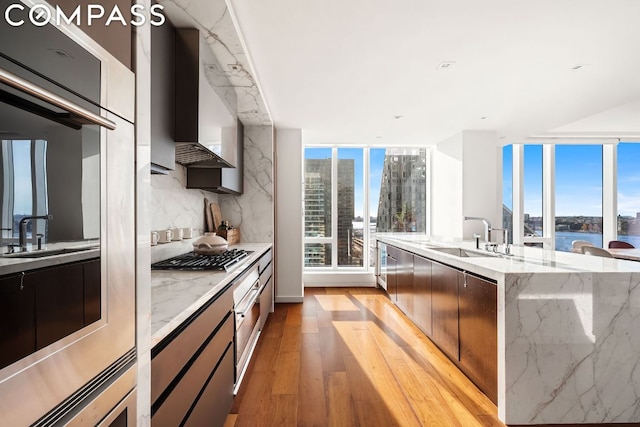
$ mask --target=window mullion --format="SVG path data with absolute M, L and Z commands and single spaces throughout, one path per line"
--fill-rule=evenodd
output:
M 543 235 L 546 241 L 543 245 L 545 249 L 555 250 L 555 161 L 555 145 L 551 144 L 544 144 L 543 147 Z
M 514 144 L 513 146 L 512 163 L 513 178 L 512 189 L 513 193 L 512 197 L 513 203 L 513 243 L 517 245 L 522 245 L 524 238 L 524 145 L 520 144 Z
M 603 144 L 603 172 L 603 189 L 602 198 L 603 208 L 602 212 L 603 218 L 603 245 L 605 248 L 610 240 L 617 240 L 617 195 L 618 191 L 617 186 L 617 143 L 611 144 Z

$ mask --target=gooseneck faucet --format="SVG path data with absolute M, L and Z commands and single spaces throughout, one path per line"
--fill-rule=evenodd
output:
M 464 216 L 464 220 L 477 220 L 482 221 L 484 225 L 485 237 L 485 244 L 491 242 L 491 235 L 492 227 L 490 223 L 487 219 L 479 217 Z
M 40 216 L 27 216 L 21 219 L 19 223 L 19 248 L 21 252 L 25 252 L 27 249 L 26 237 L 27 231 L 27 223 L 32 220 L 42 219 L 46 220 L 50 220 L 54 217 L 51 215 L 42 215 Z

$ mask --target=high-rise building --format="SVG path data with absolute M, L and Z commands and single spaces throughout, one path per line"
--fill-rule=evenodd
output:
M 381 181 L 381 185 L 376 224 L 376 231 L 380 232 L 397 231 L 403 231 L 426 232 L 426 149 L 398 149 L 388 148 L 385 153 Z
M 332 233 L 331 184 L 332 175 L 331 166 L 331 159 L 305 159 L 305 237 L 331 237 Z M 355 165 L 353 159 L 339 159 L 337 165 L 338 169 L 337 192 L 337 231 L 338 245 L 337 249 L 338 265 L 362 265 L 361 255 L 356 260 L 352 255 L 351 246 L 352 242 L 354 211 L 354 181 Z M 305 266 L 331 266 L 331 245 L 319 243 L 306 243 L 305 248 Z

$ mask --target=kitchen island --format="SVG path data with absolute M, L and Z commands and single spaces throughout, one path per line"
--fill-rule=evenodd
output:
M 497 285 L 497 401 L 499 419 L 509 425 L 620 423 L 636 423 L 640 421 L 640 263 L 525 247 L 511 247 L 511 255 L 499 255 L 475 248 L 475 243 L 433 238 L 423 235 L 399 234 L 377 234 L 378 241 L 452 268 L 488 279 Z

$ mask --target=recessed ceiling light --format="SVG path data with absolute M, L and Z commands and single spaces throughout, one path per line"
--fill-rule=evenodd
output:
M 573 66 L 572 65 L 571 70 L 578 70 L 588 66 L 590 64 L 577 64 Z
M 381 137 L 383 136 L 377 136 L 374 138 L 379 139 L 383 138 Z
M 488 117 L 485 116 L 480 117 L 481 120 L 484 120 Z
M 395 114 L 394 119 L 398 120 L 399 119 L 404 118 L 404 116 L 402 115 L 396 115 Z
M 450 69 L 454 66 L 455 62 L 456 61 L 443 61 L 435 68 L 439 70 L 442 69 Z

